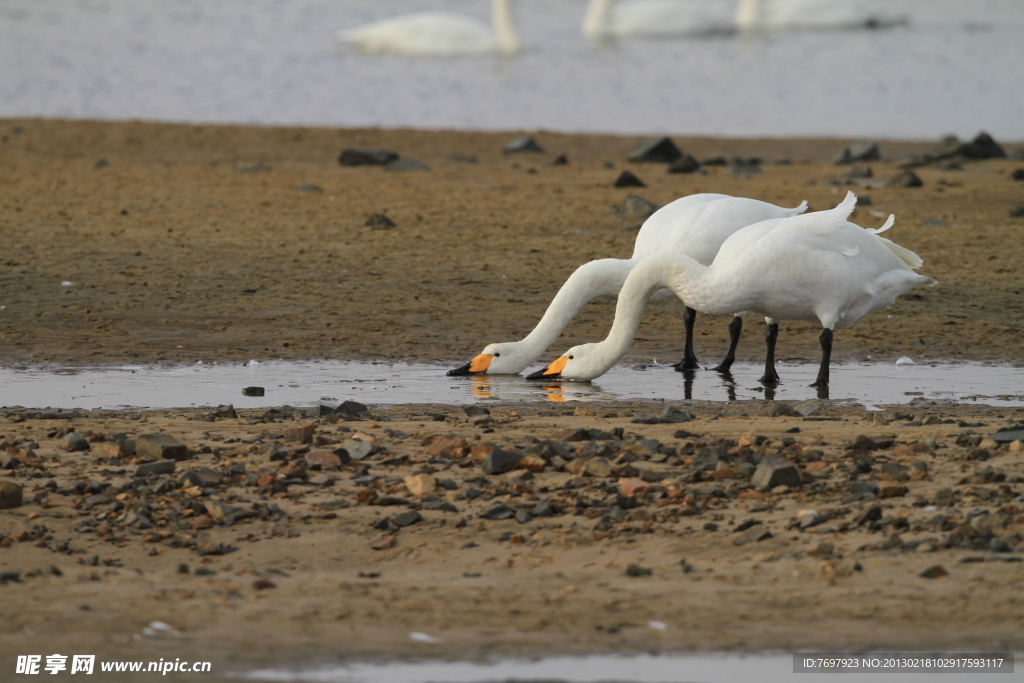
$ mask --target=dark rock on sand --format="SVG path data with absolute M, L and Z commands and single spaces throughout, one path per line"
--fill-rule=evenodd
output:
M 376 229 L 390 229 L 396 227 L 396 224 L 388 217 L 382 213 L 375 213 L 368 217 L 364 225 L 364 226 Z
M 249 387 L 245 387 L 242 392 L 244 396 L 255 397 L 261 397 L 265 395 L 265 391 L 264 387 L 251 386 Z
M 701 167 L 700 163 L 690 154 L 683 154 L 680 158 L 671 163 L 668 169 L 668 173 L 693 173 L 698 171 Z
M 565 154 L 561 154 L 553 160 L 552 163 L 553 166 L 568 165 L 569 162 Z
M 802 480 L 795 464 L 783 458 L 775 457 L 765 457 L 760 461 L 750 483 L 757 489 L 769 489 L 782 485 L 797 488 L 801 486 Z
M 909 188 L 916 187 L 920 187 L 924 184 L 916 174 L 909 170 L 906 170 L 895 176 L 885 183 L 885 187 Z
M 346 148 L 341 153 L 338 160 L 339 164 L 343 166 L 384 165 L 399 159 L 399 153 L 386 149 Z
M 485 473 L 492 475 L 497 475 L 512 471 L 523 457 L 522 454 L 497 448 L 494 448 L 484 461 L 482 466 Z
M 682 153 L 670 138 L 666 137 L 647 139 L 636 147 L 628 156 L 628 160 L 632 162 L 647 162 L 670 163 L 675 161 L 681 157 Z
M 834 160 L 834 164 L 849 164 L 861 161 L 879 160 L 880 156 L 879 149 L 876 143 L 872 141 L 860 141 L 851 144 L 843 149 Z
M 619 188 L 620 187 L 647 187 L 639 178 L 629 171 L 627 170 L 621 173 L 612 186 Z
M 932 155 L 934 159 L 946 159 L 954 157 L 961 157 L 971 159 L 1006 158 L 1006 153 L 998 143 L 987 133 L 981 132 L 969 143 L 960 141 L 956 136 L 949 136 L 943 139 L 939 146 Z
M 617 215 L 628 219 L 644 221 L 659 209 L 659 206 L 638 195 L 633 194 L 629 194 L 617 208 L 616 211 Z
M 70 432 L 61 439 L 60 446 L 61 449 L 69 452 L 76 452 L 90 449 L 90 445 L 87 438 L 82 434 L 75 432 Z
M 135 472 L 135 477 L 144 477 L 148 475 L 154 475 L 173 474 L 176 464 L 174 460 L 168 459 L 166 460 L 159 460 L 154 462 L 144 463 L 138 466 Z
M 512 139 L 505 144 L 502 150 L 505 153 L 512 153 L 531 152 L 538 153 L 543 152 L 542 148 L 531 136 L 520 136 Z
M 412 510 L 397 514 L 391 521 L 398 527 L 405 527 L 414 524 L 423 520 L 423 518 L 419 512 Z
M 763 173 L 760 167 L 760 159 L 754 158 L 745 159 L 740 157 L 733 157 L 730 161 L 726 170 L 729 174 L 744 178 L 748 178 L 754 175 Z
M 189 456 L 188 449 L 186 445 L 177 439 L 165 433 L 141 434 L 135 440 L 135 451 L 137 455 L 143 458 L 157 460 L 161 459 L 178 460 L 186 460 Z
M 22 486 L 10 481 L 0 481 L 0 509 L 10 509 L 18 507 L 22 504 L 23 492 Z

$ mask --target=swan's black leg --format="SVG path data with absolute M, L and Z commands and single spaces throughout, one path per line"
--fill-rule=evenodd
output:
M 684 355 L 682 359 L 673 366 L 676 371 L 689 371 L 699 369 L 698 361 L 693 350 L 693 327 L 696 315 L 696 311 L 689 307 L 685 307 L 683 319 L 685 328 L 685 334 Z
M 692 400 L 693 390 L 693 384 L 695 376 L 695 372 L 691 370 L 689 371 L 684 371 L 684 400 Z
M 727 370 L 723 371 L 720 371 L 720 375 L 723 381 L 727 394 L 728 401 L 736 401 L 735 381 L 731 373 Z
M 825 328 L 819 338 L 822 351 L 822 356 L 821 365 L 815 382 L 810 386 L 823 387 L 827 387 L 829 383 L 829 366 L 832 347 L 832 330 Z
M 763 384 L 779 384 L 779 377 L 774 367 L 775 357 L 775 348 L 778 331 L 778 323 L 772 323 L 767 326 L 765 332 L 765 337 L 767 349 L 766 355 L 764 376 L 760 380 Z
M 742 329 L 743 322 L 741 317 L 735 316 L 729 325 L 730 341 L 729 347 L 726 356 L 719 365 L 714 368 L 714 370 L 723 373 L 728 373 L 735 359 L 735 352 Z

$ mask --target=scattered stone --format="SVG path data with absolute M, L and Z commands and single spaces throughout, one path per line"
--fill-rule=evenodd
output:
M 860 141 L 851 144 L 843 149 L 834 160 L 834 164 L 849 164 L 860 161 L 869 161 L 878 160 L 881 158 L 878 146 L 874 141 Z
M 683 154 L 680 158 L 671 163 L 668 169 L 668 173 L 693 173 L 699 171 L 701 167 L 700 163 L 690 154 Z
M 374 550 L 386 550 L 395 547 L 397 540 L 396 535 L 387 535 L 371 543 L 371 548 Z
M 412 495 L 421 496 L 428 494 L 433 493 L 437 490 L 437 483 L 434 477 L 429 474 L 424 473 L 422 474 L 405 476 L 404 481 L 406 487 Z
M 494 448 L 487 456 L 482 464 L 483 471 L 490 475 L 498 475 L 513 471 L 523 458 L 523 454 L 515 452 L 508 451 L 498 448 Z
M 304 457 L 307 467 L 313 470 L 328 471 L 335 471 L 340 469 L 343 463 L 342 458 L 337 454 L 328 450 L 313 450 Z M 339 449 L 340 450 L 347 455 L 346 451 Z
M 635 563 L 631 563 L 626 566 L 625 573 L 626 576 L 635 578 L 652 576 L 653 572 L 652 568 L 645 568 Z
M 334 412 L 341 416 L 349 418 L 358 418 L 362 419 L 372 417 L 366 405 L 352 400 L 346 400 L 336 408 Z
M 855 524 L 859 527 L 882 519 L 882 508 L 876 505 L 868 508 L 857 520 Z
M 772 400 L 766 412 L 766 416 L 771 417 L 797 417 L 801 415 L 789 404 Z
M 550 517 L 554 515 L 555 511 L 549 499 L 544 499 L 539 502 L 530 510 L 530 514 L 534 517 Z
M 987 133 L 981 132 L 969 143 L 962 142 L 955 136 L 949 136 L 943 139 L 939 146 L 931 156 L 935 159 L 945 159 L 957 157 L 972 159 L 1006 158 L 1006 153 L 998 143 Z
M 569 162 L 565 154 L 561 154 L 550 163 L 554 166 L 567 165 Z
M 638 145 L 628 156 L 628 161 L 635 162 L 646 162 L 671 163 L 682 157 L 682 153 L 669 137 L 665 137 L 648 139 Z
M 1024 168 L 1018 168 L 1011 172 L 1010 179 L 1015 181 L 1019 181 L 1024 180 Z
M 321 187 L 314 184 L 306 183 L 299 183 L 296 187 L 299 191 L 308 192 L 323 193 L 325 190 Z
M 242 392 L 244 396 L 255 397 L 262 397 L 265 395 L 265 391 L 264 387 L 254 386 L 244 387 Z
M 589 430 L 579 428 L 577 429 L 567 429 L 555 434 L 553 438 L 556 440 L 566 442 L 579 442 L 593 440 Z
M 528 152 L 539 153 L 544 152 L 542 148 L 531 136 L 521 136 L 510 139 L 503 147 L 502 150 L 505 153 L 517 153 Z
M 628 170 L 624 170 L 614 182 L 613 186 L 617 188 L 626 187 L 646 187 L 646 185 L 636 176 Z
M 232 404 L 225 404 L 217 407 L 211 414 L 212 417 L 217 418 L 232 418 L 237 419 L 237 414 Z
M 950 573 L 940 565 L 934 565 L 920 572 L 919 577 L 932 579 L 946 576 Z
M 871 167 L 867 165 L 853 165 L 841 178 L 842 181 L 851 181 L 864 180 L 873 178 L 873 172 Z
M 189 456 L 188 448 L 185 444 L 168 434 L 160 432 L 156 433 L 139 435 L 135 440 L 135 454 L 143 458 L 154 460 L 164 459 L 171 460 L 186 460 Z
M 399 159 L 399 154 L 390 150 L 384 149 L 346 148 L 341 153 L 338 160 L 339 164 L 343 166 L 384 165 Z
M 70 432 L 63 437 L 58 444 L 59 449 L 71 452 L 77 452 L 91 449 L 88 439 L 83 435 L 77 432 Z
M 605 458 L 593 458 L 584 462 L 581 474 L 587 476 L 601 478 L 611 477 L 612 473 L 611 465 Z
M 252 584 L 253 588 L 258 591 L 272 588 L 276 588 L 276 584 L 266 579 L 256 579 Z
M 468 417 L 485 416 L 490 416 L 490 410 L 482 406 L 472 405 L 470 406 L 466 406 L 462 409 Z
M 724 156 L 717 156 L 705 159 L 700 162 L 702 166 L 724 166 L 728 163 Z
M 802 416 L 807 417 L 820 415 L 823 411 L 827 404 L 822 399 L 811 399 L 798 403 L 794 408 L 796 413 Z
M 895 482 L 884 482 L 879 485 L 879 498 L 886 499 L 884 498 L 900 497 L 905 496 L 908 491 L 907 487 L 902 484 Z
M 997 443 L 1007 443 L 1024 440 L 1024 429 L 1016 429 L 1012 430 L 1002 431 L 992 434 L 990 438 Z
M 906 188 L 920 187 L 924 184 L 919 177 L 911 170 L 906 170 L 895 176 L 885 183 L 885 187 Z
M 745 159 L 740 157 L 733 157 L 729 162 L 726 172 L 741 178 L 749 178 L 754 175 L 761 174 L 760 160 L 756 158 Z
M 395 525 L 401 528 L 406 527 L 424 520 L 422 516 L 418 511 L 410 510 L 395 516 L 392 521 Z
M 480 515 L 481 518 L 493 520 L 501 520 L 511 518 L 515 516 L 516 510 L 501 502 L 495 502 L 492 506 L 482 513 Z
M 390 172 L 431 171 L 430 166 L 421 162 L 409 159 L 397 159 L 390 162 L 385 165 L 385 170 Z
M 370 227 L 376 229 L 390 229 L 396 227 L 396 223 L 383 213 L 374 213 L 368 217 L 364 224 L 365 227 Z
M 227 549 L 224 544 L 211 538 L 209 534 L 204 532 L 197 535 L 196 544 L 196 551 L 199 556 L 222 555 L 227 554 Z
M 756 489 L 770 490 L 778 486 L 786 486 L 792 488 L 799 488 L 802 484 L 801 476 L 795 464 L 783 458 L 775 457 L 764 457 L 760 462 L 751 480 L 752 486 Z
M 140 478 L 152 475 L 157 475 L 172 474 L 176 466 L 176 461 L 168 459 L 169 460 L 159 460 L 152 462 L 144 463 L 138 466 L 134 476 Z
M 768 539 L 773 537 L 771 531 L 762 525 L 758 525 L 750 528 L 737 537 L 733 539 L 733 545 L 740 546 Z
M 22 486 L 13 482 L 4 480 L 0 480 L 0 509 L 13 509 L 22 505 L 23 491 Z
M 660 207 L 644 198 L 634 194 L 629 194 L 617 208 L 616 213 L 621 217 L 633 220 L 644 221 L 657 211 Z
M 661 423 L 670 424 L 681 423 L 690 421 L 694 419 L 693 414 L 684 411 L 671 406 L 666 406 L 658 418 Z

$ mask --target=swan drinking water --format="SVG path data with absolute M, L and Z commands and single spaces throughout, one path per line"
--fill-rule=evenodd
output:
M 580 266 L 565 282 L 532 332 L 521 341 L 490 344 L 467 364 L 449 371 L 448 375 L 489 374 L 518 374 L 543 353 L 587 302 L 598 296 L 618 294 L 633 267 L 651 254 L 677 251 L 705 265 L 710 265 L 723 242 L 733 233 L 743 227 L 763 220 L 798 215 L 807 209 L 806 201 L 791 210 L 756 200 L 717 194 L 697 194 L 678 199 L 653 213 L 642 226 L 637 236 L 631 259 L 600 259 Z M 684 313 L 686 332 L 684 357 L 676 367 L 681 370 L 697 369 L 697 360 L 692 349 L 692 333 L 695 311 L 687 307 Z M 730 325 L 730 345 L 728 355 L 716 369 L 726 371 L 733 362 L 735 349 L 742 327 L 742 320 L 737 316 Z M 671 291 L 651 291 L 657 300 L 672 298 Z
M 411 55 L 445 56 L 486 53 L 515 54 L 521 47 L 513 19 L 509 0 L 491 0 L 491 27 L 461 15 L 441 12 L 425 12 L 396 17 L 375 22 L 351 30 L 339 31 L 336 35 L 337 41 L 349 43 L 366 52 Z
M 611 331 L 605 341 L 573 347 L 542 370 L 527 376 L 532 379 L 593 379 L 605 373 L 629 350 L 645 304 L 653 292 L 668 287 L 687 305 L 710 315 L 747 310 L 766 316 L 767 355 L 762 383 L 779 383 L 773 360 L 779 320 L 803 320 L 820 324 L 824 329 L 819 339 L 823 354 L 815 386 L 828 387 L 832 330 L 849 325 L 876 308 L 893 304 L 897 297 L 919 284 L 937 284 L 933 279 L 914 272 L 923 262 L 916 254 L 878 235 L 893 225 L 893 215 L 877 230 L 865 230 L 847 220 L 857 203 L 852 192 L 833 210 L 765 221 L 740 229 L 724 241 L 712 265 L 706 267 L 685 254 L 668 252 L 650 256 L 632 269 L 621 290 Z

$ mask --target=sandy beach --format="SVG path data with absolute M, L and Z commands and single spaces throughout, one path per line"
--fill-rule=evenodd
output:
M 93 653 L 109 659 L 189 658 L 214 662 L 212 679 L 257 664 L 332 662 L 347 658 L 654 651 L 1021 649 L 1024 531 L 1024 409 L 917 402 L 878 411 L 845 404 L 745 402 L 488 404 L 489 412 L 436 403 L 330 411 L 284 408 L 212 415 L 212 409 L 60 413 L 40 406 L 0 408 L 0 669 L 21 653 Z M 833 360 L 971 360 L 1020 364 L 1024 254 L 1016 247 L 1024 218 L 1009 215 L 1024 191 L 1011 175 L 1024 161 L 992 159 L 914 168 L 923 187 L 864 187 L 837 182 L 851 168 L 831 161 L 850 140 L 673 139 L 694 158 L 760 157 L 760 172 L 746 179 L 709 165 L 705 174 L 668 174 L 664 164 L 625 161 L 641 138 L 533 133 L 543 153 L 503 154 L 511 133 L 194 126 L 8 119 L 1 124 L 0 363 L 10 366 L 329 358 L 464 363 L 488 343 L 524 337 L 570 272 L 588 259 L 629 256 L 640 221 L 616 210 L 630 193 L 661 205 L 688 193 L 719 192 L 819 210 L 836 205 L 849 188 L 872 199 L 852 219 L 867 228 L 897 215 L 888 237 L 919 254 L 937 287 L 917 290 L 836 334 Z M 650 305 L 626 362 L 681 355 L 682 307 L 676 302 Z M 605 337 L 615 300 L 588 304 L 541 362 L 576 344 Z M 337 157 L 347 147 L 386 148 L 431 167 L 429 172 L 339 166 Z M 779 337 L 778 360 L 817 362 L 817 328 L 786 322 Z M 870 162 L 875 179 L 889 181 L 911 155 L 931 153 L 939 142 L 879 142 L 883 160 Z M 727 347 L 726 320 L 697 317 L 696 353 L 704 361 Z M 761 360 L 763 322 L 748 318 L 737 358 Z M 638 175 L 646 188 L 612 188 L 623 169 Z M 394 228 L 365 226 L 375 213 L 387 214 Z M 411 632 L 427 633 L 439 643 L 411 641 Z M 144 634 L 154 620 L 174 629 Z

